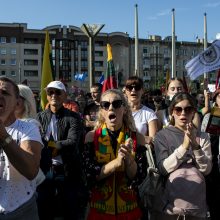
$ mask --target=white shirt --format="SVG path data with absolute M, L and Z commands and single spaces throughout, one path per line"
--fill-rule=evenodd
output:
M 26 202 L 32 197 L 35 192 L 36 188 L 36 181 L 35 179 L 31 181 L 18 172 L 9 161 L 5 153 L 2 148 L 0 151 L 0 213 L 5 213 L 12 212 Z M 31 140 L 39 142 L 43 145 L 41 139 L 39 129 L 34 123 L 22 121 L 21 120 L 17 120 L 8 127 L 6 127 L 7 132 L 11 135 L 14 140 L 19 144 L 23 141 L 27 140 Z
M 147 135 L 148 129 L 148 123 L 153 120 L 156 119 L 157 119 L 157 117 L 154 111 L 151 109 L 143 105 L 142 108 L 135 112 L 132 112 L 133 117 L 135 122 L 136 127 L 138 132 L 144 134 L 142 135 Z

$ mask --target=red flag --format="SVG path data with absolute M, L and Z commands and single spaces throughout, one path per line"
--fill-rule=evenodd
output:
M 184 75 L 183 73 L 183 85 L 185 92 L 189 92 L 188 89 L 188 88 L 185 76 Z
M 112 52 L 111 47 L 108 43 L 107 45 L 107 52 L 108 56 L 107 63 L 107 70 L 105 74 L 105 79 L 103 83 L 102 92 L 104 92 L 109 89 L 117 88 L 117 84 L 115 76 L 115 70 L 113 61 L 112 56 Z
M 216 80 L 215 87 L 216 91 L 219 87 L 220 89 L 220 70 L 219 68 L 218 74 Z

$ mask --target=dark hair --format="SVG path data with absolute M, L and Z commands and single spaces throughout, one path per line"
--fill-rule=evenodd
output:
M 15 94 L 16 98 L 19 98 L 19 89 L 17 85 L 14 81 L 11 81 L 13 80 L 9 78 L 4 76 L 0 76 L 0 81 L 5 82 L 6 82 L 10 83 L 13 87 Z
M 93 88 L 97 88 L 99 90 L 97 91 L 101 93 L 102 89 L 102 84 L 100 83 L 95 83 L 90 87 Z
M 142 89 L 144 84 L 142 79 L 136 76 L 131 76 L 127 79 L 126 84 L 126 85 L 130 85 L 137 84 L 141 86 Z

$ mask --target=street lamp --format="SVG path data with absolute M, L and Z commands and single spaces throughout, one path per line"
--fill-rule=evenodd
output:
M 89 83 L 90 89 L 94 83 L 94 39 L 96 36 L 104 26 L 104 24 L 94 24 L 90 25 L 88 24 L 84 24 L 81 26 L 81 30 L 89 37 Z

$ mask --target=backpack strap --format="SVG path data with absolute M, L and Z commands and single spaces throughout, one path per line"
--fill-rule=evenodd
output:
M 151 145 L 149 144 L 145 144 L 145 146 L 147 150 L 146 149 L 146 154 L 147 160 L 149 167 L 154 168 L 156 168 L 154 161 L 153 155 L 152 154 Z

